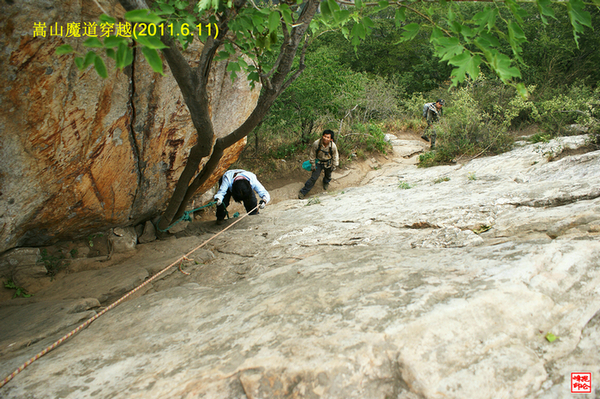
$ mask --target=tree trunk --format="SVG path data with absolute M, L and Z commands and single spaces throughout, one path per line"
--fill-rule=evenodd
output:
M 207 88 L 209 74 L 212 61 L 221 41 L 209 36 L 203 48 L 198 66 L 193 70 L 180 52 L 175 41 L 168 37 L 160 37 L 168 47 L 162 51 L 177 82 L 190 113 L 198 136 L 197 144 L 192 148 L 185 167 L 178 181 L 174 192 L 158 225 L 159 230 L 166 230 L 172 222 L 182 216 L 187 204 L 202 184 L 207 181 L 218 165 L 225 149 L 244 138 L 259 125 L 278 96 L 300 75 L 304 68 L 304 54 L 308 43 L 305 39 L 298 69 L 291 74 L 294 59 L 305 35 L 307 29 L 319 6 L 319 0 L 307 0 L 305 5 L 296 23 L 288 35 L 287 26 L 283 26 L 285 39 L 281 45 L 279 57 L 269 73 L 260 77 L 265 89 L 261 95 L 253 112 L 241 126 L 227 136 L 217 139 L 213 147 L 214 130 L 210 115 Z M 219 37 L 225 38 L 228 31 L 228 23 L 247 2 L 244 0 L 236 0 L 233 8 L 219 15 Z M 149 8 L 143 0 L 118 0 L 127 11 Z M 198 170 L 200 163 L 209 154 L 209 159 L 200 172 Z

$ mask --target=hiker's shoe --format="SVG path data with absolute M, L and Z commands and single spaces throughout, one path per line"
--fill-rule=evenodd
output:
M 301 192 L 299 192 L 298 197 L 298 199 L 303 199 L 305 198 L 305 194 L 304 194 Z
M 422 139 L 428 142 L 429 142 L 429 138 L 428 137 L 423 135 L 424 136 L 421 136 Z
M 226 221 L 223 219 L 217 219 L 216 221 L 216 225 L 221 225 Z
M 328 190 L 329 184 L 330 183 L 323 183 L 323 188 L 324 190 Z

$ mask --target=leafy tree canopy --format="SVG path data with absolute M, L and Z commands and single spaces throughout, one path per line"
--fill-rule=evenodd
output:
M 396 44 L 413 39 L 430 41 L 435 55 L 452 67 L 452 84 L 456 85 L 467 77 L 476 78 L 483 64 L 497 74 L 504 83 L 514 85 L 524 94 L 526 88 L 515 80 L 521 76 L 523 45 L 526 41 L 527 21 L 534 10 L 545 24 L 557 19 L 557 7 L 566 11 L 576 47 L 585 26 L 591 28 L 591 17 L 582 0 L 570 0 L 553 3 L 549 0 L 535 0 L 535 10 L 515 0 L 478 2 L 479 11 L 474 14 L 466 12 L 471 2 L 390 1 L 384 0 L 376 2 L 323 0 L 320 4 L 320 10 L 310 22 L 309 36 L 316 37 L 328 31 L 337 30 L 357 48 L 370 35 L 374 36 L 370 40 L 377 41 L 377 36 L 386 35 L 385 24 L 375 24 L 378 18 L 403 29 L 397 36 Z M 195 36 L 204 43 L 210 36 L 226 35 L 215 60 L 237 58 L 228 65 L 233 80 L 240 73 L 244 73 L 253 84 L 271 72 L 269 62 L 277 59 L 280 52 L 279 44 L 287 39 L 305 5 L 303 0 L 282 1 L 276 4 L 250 1 L 241 6 L 232 0 L 160 0 L 152 3 L 152 10 L 131 10 L 124 17 L 138 33 L 131 38 L 110 35 L 102 41 L 97 38 L 90 38 L 83 44 L 93 50 L 75 59 L 77 66 L 82 70 L 93 64 L 100 76 L 107 77 L 107 71 L 103 61 L 93 49 L 103 49 L 108 57 L 113 59 L 117 68 L 122 68 L 133 62 L 133 53 L 128 41 L 134 41 L 156 73 L 163 73 L 162 62 L 156 51 L 167 47 L 159 38 L 166 35 L 175 36 L 184 49 L 192 42 Z M 227 14 L 228 32 L 218 32 L 218 22 Z M 114 18 L 104 15 L 100 18 L 103 23 L 116 23 Z M 72 52 L 70 45 L 59 47 L 58 54 Z M 376 49 L 372 55 L 376 57 L 385 49 Z M 510 55 L 502 50 L 506 47 L 510 48 Z M 600 6 L 600 0 L 593 0 L 596 6 Z M 409 59 L 418 55 L 408 54 Z

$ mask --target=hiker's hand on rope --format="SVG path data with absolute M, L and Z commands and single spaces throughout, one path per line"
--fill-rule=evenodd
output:
M 266 201 L 264 199 L 261 199 L 260 203 L 259 201 L 259 207 L 260 209 L 264 209 L 266 205 Z
M 217 199 L 216 201 L 216 205 L 219 206 L 222 204 L 222 200 L 221 199 Z

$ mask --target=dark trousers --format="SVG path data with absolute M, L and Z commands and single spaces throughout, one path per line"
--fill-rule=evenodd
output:
M 436 133 L 435 127 L 431 124 L 428 123 L 428 125 L 423 134 L 423 138 L 424 137 L 431 142 L 431 147 L 432 149 L 435 145 L 436 139 L 437 134 Z
M 303 195 L 307 195 L 310 190 L 311 190 L 318 179 L 322 169 L 324 172 L 323 184 L 328 184 L 331 180 L 331 175 L 332 171 L 331 167 L 325 168 L 321 163 L 317 162 L 316 165 L 316 169 L 312 173 L 310 178 L 306 182 L 304 186 L 300 191 Z
M 226 209 L 230 203 L 232 195 L 229 189 L 224 197 L 221 205 L 217 206 L 216 212 L 217 220 L 222 220 L 226 218 L 227 213 Z M 251 195 L 243 199 L 243 203 L 246 210 L 246 212 L 250 212 L 253 208 L 254 210 L 249 215 L 255 215 L 259 214 L 258 209 L 259 208 L 255 209 L 254 208 L 257 206 L 257 200 L 256 196 L 253 191 Z

